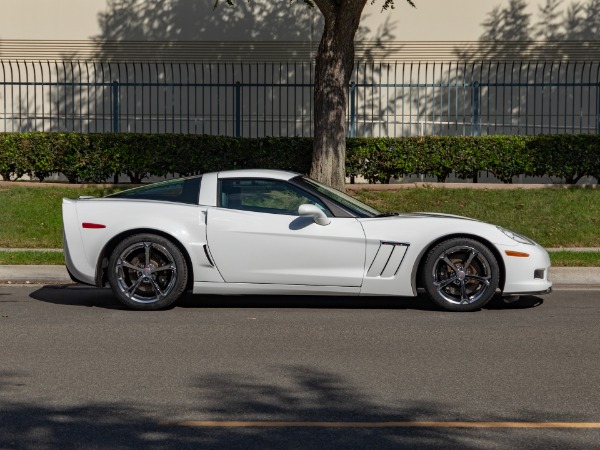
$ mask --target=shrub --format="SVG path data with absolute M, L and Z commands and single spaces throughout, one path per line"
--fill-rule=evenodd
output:
M 158 134 L 127 134 L 27 133 L 0 133 L 0 174 L 6 180 L 18 178 L 26 174 L 42 180 L 52 173 L 61 172 L 72 182 L 102 182 L 117 174 L 126 173 L 132 182 L 139 183 L 150 176 L 166 176 L 170 174 L 189 175 L 221 170 L 247 168 L 269 168 L 308 173 L 311 165 L 313 139 L 309 138 L 240 138 L 206 135 Z M 419 174 L 435 177 L 443 183 L 452 172 L 460 178 L 469 179 L 479 171 L 489 171 L 504 183 L 511 183 L 516 175 L 546 175 L 563 178 L 568 183 L 575 183 L 583 176 L 600 177 L 600 135 L 542 135 L 531 136 L 438 137 L 434 136 L 391 138 L 348 138 L 347 143 L 346 174 L 351 177 L 362 176 L 372 183 L 388 183 L 391 178 Z

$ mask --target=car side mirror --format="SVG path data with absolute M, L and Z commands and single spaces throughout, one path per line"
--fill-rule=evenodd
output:
M 299 216 L 304 217 L 312 217 L 315 223 L 322 225 L 327 225 L 331 223 L 331 219 L 318 207 L 312 204 L 304 204 L 299 206 L 298 212 Z

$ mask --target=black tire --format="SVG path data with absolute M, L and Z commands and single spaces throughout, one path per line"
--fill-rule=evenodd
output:
M 154 234 L 139 234 L 128 237 L 116 246 L 110 256 L 108 266 L 108 279 L 110 287 L 120 302 L 132 309 L 141 310 L 157 310 L 166 308 L 175 303 L 181 296 L 185 290 L 187 282 L 188 272 L 186 261 L 178 247 L 168 239 Z
M 427 255 L 423 266 L 422 275 L 423 284 L 431 300 L 440 307 L 449 311 L 461 311 L 465 312 L 478 310 L 491 300 L 495 293 L 499 283 L 500 271 L 498 263 L 493 253 L 483 244 L 475 240 L 466 238 L 453 238 L 442 242 L 433 248 Z

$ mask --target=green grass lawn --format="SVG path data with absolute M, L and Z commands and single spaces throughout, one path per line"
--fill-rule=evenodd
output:
M 550 256 L 553 267 L 600 267 L 600 252 L 572 252 L 560 251 L 558 252 L 551 252 Z
M 380 210 L 404 212 L 414 212 L 419 211 L 448 213 L 466 216 L 502 226 L 530 237 L 546 247 L 600 247 L 600 189 L 564 188 L 496 190 L 476 189 L 451 189 L 426 187 L 393 191 L 358 191 L 353 195 Z
M 113 189 L 81 188 L 47 187 L 34 187 L 20 186 L 16 185 L 8 187 L 0 186 L 0 248 L 62 248 L 62 215 L 61 206 L 63 197 L 76 198 L 85 195 L 103 196 L 116 190 Z
M 5 251 L 0 251 L 0 265 L 64 265 L 65 263 L 63 252 L 24 251 L 13 251 L 9 252 Z
M 413 212 L 420 211 L 440 212 L 462 215 L 501 225 L 530 237 L 546 247 L 600 247 L 600 189 L 565 188 L 500 190 L 449 189 L 428 187 L 386 191 L 374 191 L 360 190 L 353 195 L 383 211 Z M 48 188 L 13 185 L 0 187 L 0 248 L 62 248 L 61 202 L 63 197 L 75 198 L 82 195 L 104 195 L 116 189 L 48 187 Z

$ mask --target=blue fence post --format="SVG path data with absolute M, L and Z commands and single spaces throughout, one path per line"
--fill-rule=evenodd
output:
M 600 84 L 596 85 L 597 89 L 596 102 L 597 109 L 596 128 L 596 133 L 600 135 Z
M 118 134 L 119 130 L 119 81 L 113 81 L 112 84 L 113 118 L 112 131 Z
M 473 84 L 473 121 L 472 136 L 479 136 L 480 120 L 480 84 L 477 80 Z
M 285 75 L 283 65 L 261 63 L 257 66 L 258 79 L 253 75 L 248 81 L 236 82 L 235 78 L 245 79 L 244 67 L 217 63 L 193 65 L 188 70 L 171 64 L 170 81 L 159 79 L 167 70 L 164 64 L 123 62 L 120 66 L 101 63 L 82 63 L 29 61 L 20 63 L 20 68 L 10 62 L 0 62 L 0 130 L 16 130 L 25 120 L 32 129 L 44 130 L 47 125 L 58 130 L 105 131 L 120 132 L 137 131 L 136 124 L 145 132 L 171 132 L 177 130 L 176 117 L 181 132 L 193 114 L 201 122 L 202 133 L 223 132 L 221 113 L 227 117 L 226 134 L 240 137 L 244 132 L 244 122 L 262 124 L 252 128 L 258 136 L 274 130 L 279 112 L 279 135 L 294 134 L 300 131 L 290 124 L 312 117 L 312 102 L 309 109 L 299 108 L 298 99 L 305 99 L 304 91 L 315 88 L 303 78 L 313 79 L 312 71 Z M 474 63 L 454 63 L 441 67 L 434 77 L 426 64 L 415 63 L 418 69 L 415 73 L 412 63 L 391 66 L 387 64 L 361 66 L 347 87 L 347 137 L 357 137 L 370 127 L 394 135 L 398 124 L 403 134 L 414 134 L 413 123 L 417 117 L 420 132 L 447 122 L 447 131 L 440 125 L 441 134 L 466 134 L 470 136 L 508 132 L 511 126 L 526 134 L 559 130 L 564 124 L 564 130 L 600 134 L 600 67 L 588 62 L 561 66 L 557 63 L 504 62 Z M 124 123 L 120 123 L 120 79 L 124 79 L 123 100 Z M 368 99 L 358 98 L 358 87 L 367 89 Z M 378 83 L 360 81 L 371 77 L 371 72 L 381 78 Z M 390 114 L 394 114 L 394 130 L 388 129 Z M 379 118 L 375 110 L 379 104 L 382 112 Z M 288 126 L 282 128 L 283 121 L 289 119 Z M 514 93 L 525 95 L 517 100 Z M 244 119 L 244 111 L 248 111 L 249 118 Z M 271 113 L 269 127 L 269 104 Z
M 349 137 L 355 137 L 355 122 L 356 94 L 355 83 L 351 82 L 349 87 L 350 103 L 350 118 Z
M 472 136 L 479 136 L 480 114 L 480 102 L 479 98 L 480 94 L 480 84 L 477 80 L 473 84 L 473 121 Z M 478 171 L 474 169 L 473 174 L 473 183 L 478 183 Z
M 240 138 L 241 134 L 241 84 L 239 81 L 235 83 L 235 136 Z

